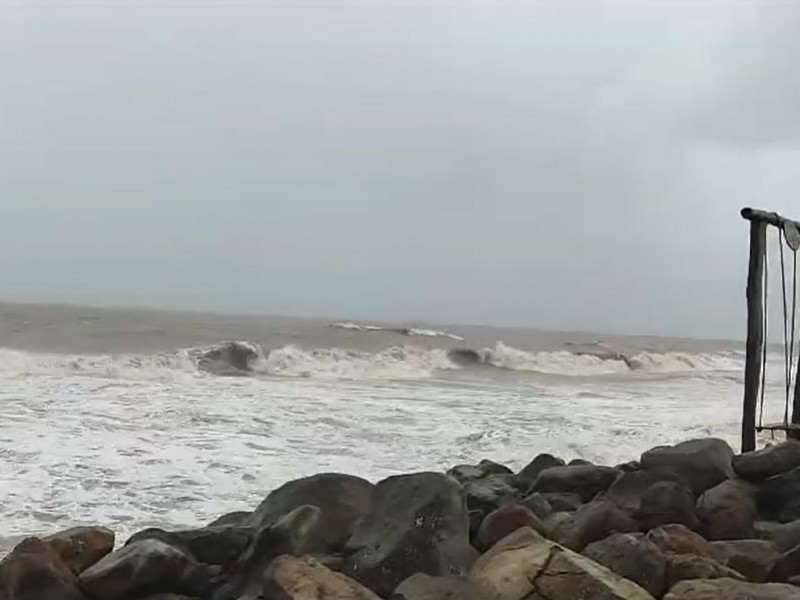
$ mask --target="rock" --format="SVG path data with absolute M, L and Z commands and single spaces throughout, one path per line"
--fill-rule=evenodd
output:
M 562 466 L 547 468 L 540 472 L 532 487 L 531 492 L 560 492 L 575 493 L 580 496 L 582 502 L 589 502 L 599 493 L 607 490 L 619 475 L 619 471 L 609 467 L 586 465 L 578 465 L 576 466 Z
M 251 542 L 255 534 L 254 528 L 247 526 L 221 524 L 223 525 L 212 525 L 199 529 L 169 532 L 156 528 L 147 529 L 136 533 L 125 544 L 147 539 L 156 539 L 173 546 L 187 553 L 200 562 L 212 565 L 227 567 L 236 561 L 239 556 L 243 553 Z
M 493 600 L 653 600 L 652 596 L 636 584 L 623 578 L 604 567 L 549 540 L 545 539 L 529 528 L 524 528 L 517 531 L 496 545 L 478 560 L 469 576 L 469 583 L 472 589 Z
M 264 575 L 271 562 L 280 555 L 306 555 L 311 547 L 317 547 L 319 539 L 318 528 L 322 520 L 322 511 L 318 506 L 306 505 L 297 508 L 273 524 L 264 525 L 258 532 L 247 549 L 230 569 L 225 583 L 214 592 L 212 600 L 236 600 L 244 596 L 257 595 L 261 589 Z
M 463 488 L 451 478 L 437 473 L 419 473 L 388 478 L 376 485 L 372 508 L 358 523 L 345 548 L 348 554 L 343 571 L 382 596 L 389 596 L 402 581 L 417 573 L 425 573 L 435 576 L 459 576 L 465 573 L 470 558 L 468 518 Z
M 582 506 L 575 512 L 572 520 L 561 527 L 554 534 L 554 538 L 560 543 L 570 549 L 578 552 L 584 549 L 587 545 L 604 538 L 614 533 L 627 533 L 640 531 L 638 524 L 628 513 L 606 498 L 599 497 L 589 503 Z
M 484 596 L 472 589 L 466 579 L 450 577 L 433 577 L 419 572 L 402 582 L 390 597 L 390 600 L 489 600 Z
M 661 481 L 652 485 L 644 492 L 639 509 L 634 512 L 634 516 L 644 531 L 668 524 L 681 524 L 691 529 L 696 529 L 700 521 L 697 514 L 694 496 L 691 491 L 684 483 L 675 481 Z
M 593 463 L 590 461 L 584 459 L 576 458 L 569 462 L 567 466 L 593 465 Z
M 670 590 L 678 582 L 691 579 L 713 579 L 726 578 L 744 580 L 743 576 L 737 572 L 716 562 L 711 558 L 687 554 L 669 554 L 667 558 L 667 586 Z
M 677 476 L 640 470 L 624 473 L 616 479 L 605 494 L 621 507 L 633 513 L 640 509 L 644 495 L 653 485 L 664 482 L 681 482 Z
M 513 471 L 507 467 L 489 460 L 483 460 L 477 465 L 460 465 L 452 468 L 446 473 L 450 476 L 453 477 L 462 484 L 466 482 L 484 478 L 490 475 L 514 475 Z
M 546 537 L 557 541 L 566 537 L 571 530 L 575 520 L 575 512 L 556 512 L 543 521 L 546 533 Z
M 299 558 L 290 556 L 281 556 L 273 560 L 265 576 L 263 591 L 263 600 L 381 600 L 373 592 L 340 573 L 332 571 L 310 557 Z
M 369 510 L 375 489 L 373 484 L 361 478 L 337 473 L 324 473 L 286 483 L 268 496 L 254 512 L 250 522 L 259 529 L 277 522 L 282 518 L 301 506 L 310 505 L 317 506 L 321 511 L 320 521 L 316 530 L 320 539 L 308 541 L 311 545 L 307 551 L 326 553 L 339 551 L 351 534 L 355 523 Z
M 72 572 L 77 575 L 97 562 L 113 550 L 115 539 L 114 532 L 109 529 L 101 527 L 77 527 L 54 534 L 41 540 L 50 545 Z
M 584 556 L 604 566 L 624 578 L 636 583 L 656 598 L 660 598 L 666 590 L 667 576 L 667 559 L 657 546 L 649 541 L 643 534 L 619 533 L 588 545 L 582 552 Z
M 580 495 L 573 493 L 561 493 L 557 492 L 549 493 L 540 493 L 536 492 L 533 494 L 538 494 L 548 502 L 554 512 L 575 512 L 583 503 Z
M 198 598 L 193 598 L 185 596 L 173 594 L 157 594 L 151 595 L 144 598 L 139 599 L 141 600 L 201 600 Z
M 757 511 L 755 498 L 757 490 L 753 485 L 744 481 L 731 479 L 723 482 L 705 492 L 698 501 L 697 505 L 700 522 L 699 532 L 708 540 L 731 540 L 753 538 L 755 534 L 754 524 Z
M 784 523 L 800 519 L 800 466 L 787 472 L 766 479 L 761 485 L 756 498 L 759 513 L 771 519 Z
M 541 520 L 545 519 L 555 512 L 549 501 L 541 494 L 537 492 L 529 495 L 519 503 L 528 508 Z
M 216 519 L 207 525 L 207 528 L 211 528 L 223 526 L 229 526 L 240 525 L 244 526 L 247 524 L 248 520 L 252 518 L 253 513 L 249 511 L 235 511 L 237 512 L 228 513 Z
M 693 580 L 683 581 L 679 583 L 669 591 L 663 600 L 800 600 L 800 589 L 784 584 L 756 584 L 733 579 L 715 579 L 713 580 Z
M 0 563 L 0 597 L 4 600 L 86 600 L 78 588 L 75 575 L 49 544 L 37 538 L 28 538 L 19 543 Z
M 561 459 L 545 453 L 537 455 L 532 461 L 517 474 L 515 479 L 517 487 L 523 490 L 527 490 L 533 483 L 541 472 L 546 469 L 554 467 L 564 466 L 565 462 Z
M 784 552 L 789 550 L 800 544 L 800 520 L 796 520 L 785 524 L 775 522 L 761 521 L 757 521 L 754 525 L 755 532 L 757 537 L 771 541 L 775 543 L 780 551 Z
M 767 478 L 782 474 L 800 466 L 800 442 L 793 440 L 788 440 L 782 443 L 767 447 L 761 450 L 751 452 L 736 456 L 732 459 L 732 465 L 735 472 L 740 478 L 753 482 L 760 482 Z
M 253 363 L 262 356 L 258 348 L 246 342 L 229 341 L 193 352 L 198 368 L 209 373 L 222 376 L 229 375 L 239 375 L 251 372 L 253 368 Z
M 779 555 L 768 578 L 773 581 L 787 582 L 794 577 L 800 575 L 800 545 Z
M 686 441 L 673 446 L 657 447 L 644 453 L 640 460 L 643 470 L 676 476 L 684 480 L 696 496 L 734 475 L 731 464 L 733 452 L 725 441 L 713 438 Z
M 737 540 L 735 541 L 717 541 L 711 543 L 712 551 L 712 557 L 718 562 L 740 573 L 751 582 L 759 583 L 766 582 L 769 575 L 780 555 L 779 551 L 774 543 L 764 540 Z
M 529 527 L 542 534 L 545 534 L 545 527 L 536 515 L 529 509 L 519 504 L 509 504 L 495 510 L 486 517 L 480 527 L 474 546 L 480 551 L 485 551 L 489 549 L 502 539 L 522 527 Z
M 709 542 L 696 533 L 681 525 L 676 524 L 663 526 L 652 530 L 647 534 L 647 538 L 651 541 L 666 554 L 690 554 L 698 556 L 712 557 L 712 548 Z
M 638 471 L 641 469 L 641 465 L 639 461 L 631 461 L 617 465 L 614 468 L 624 473 L 628 473 Z
M 495 475 L 487 476 L 481 479 L 466 481 L 463 485 L 466 498 L 466 505 L 470 515 L 470 530 L 472 539 L 476 536 L 479 527 L 488 514 L 505 504 L 516 502 L 519 491 L 510 484 L 511 477 L 507 475 Z
M 181 550 L 155 539 L 136 541 L 108 555 L 80 574 L 79 583 L 83 591 L 94 600 L 116 600 L 159 593 L 171 593 L 192 596 L 207 596 L 215 583 L 216 571 L 195 561 Z

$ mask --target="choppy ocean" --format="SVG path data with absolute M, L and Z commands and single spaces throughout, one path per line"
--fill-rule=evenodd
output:
M 698 436 L 719 435 L 738 448 L 744 350 L 741 343 L 547 332 L 528 329 L 369 323 L 53 306 L 0 304 L 0 533 L 0 551 L 27 534 L 46 533 L 78 524 L 102 524 L 116 530 L 120 538 L 144 527 L 182 528 L 202 524 L 224 513 L 252 508 L 272 489 L 287 480 L 322 471 L 350 472 L 374 480 L 402 472 L 443 468 L 487 457 L 520 468 L 542 451 L 612 464 L 633 459 L 652 446 Z M 783 410 L 779 360 L 771 361 L 769 396 L 765 419 L 780 420 Z

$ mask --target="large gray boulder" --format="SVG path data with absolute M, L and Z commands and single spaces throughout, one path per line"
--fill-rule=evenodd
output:
M 638 584 L 656 598 L 660 598 L 665 593 L 667 586 L 667 558 L 658 547 L 641 534 L 627 533 L 622 534 L 618 533 L 591 544 L 582 551 L 583 555 L 606 567 L 622 577 Z
M 250 544 L 256 532 L 255 528 L 249 526 L 227 525 L 216 525 L 198 529 L 175 531 L 167 531 L 157 528 L 149 528 L 136 533 L 127 541 L 126 545 L 143 540 L 154 539 L 161 541 L 181 550 L 202 563 L 227 567 L 237 560 Z
M 751 582 L 762 583 L 767 581 L 770 573 L 781 555 L 775 544 L 766 540 L 734 540 L 732 541 L 717 541 L 711 543 L 712 551 L 712 557 L 718 562 L 740 573 Z
M 257 508 L 249 519 L 248 523 L 259 529 L 275 523 L 288 514 L 302 506 L 309 505 L 317 506 L 321 510 L 320 519 L 316 532 L 318 539 L 308 541 L 313 546 L 308 550 L 322 553 L 338 551 L 350 536 L 357 521 L 365 515 L 370 508 L 375 488 L 373 484 L 359 477 L 337 473 L 324 473 L 289 482 L 272 492 Z
M 760 482 L 768 478 L 784 473 L 800 466 L 800 442 L 793 440 L 788 441 L 734 457 L 732 461 L 733 469 L 740 478 L 754 482 Z
M 256 533 L 250 545 L 226 571 L 224 583 L 214 591 L 213 600 L 238 600 L 243 597 L 255 596 L 261 591 L 266 571 L 274 559 L 282 555 L 299 556 L 311 553 L 317 548 L 320 540 L 319 528 L 322 521 L 322 511 L 318 506 L 306 505 L 297 508 L 274 523 L 263 525 Z
M 691 491 L 682 481 L 660 481 L 649 487 L 644 493 L 639 508 L 632 514 L 644 531 L 668 524 L 682 524 L 691 529 L 696 529 L 699 523 L 694 496 Z
M 469 524 L 463 488 L 454 479 L 439 473 L 419 473 L 388 478 L 376 485 L 371 509 L 357 524 L 346 546 L 347 555 L 343 571 L 385 598 L 403 581 L 418 572 L 436 576 L 457 576 L 465 574 L 470 561 Z
M 640 529 L 638 524 L 631 515 L 603 496 L 599 496 L 591 502 L 582 506 L 573 514 L 571 519 L 551 533 L 551 537 L 569 549 L 579 552 L 588 545 L 596 541 L 601 540 L 614 533 L 625 533 L 636 532 Z
M 800 519 L 786 523 L 780 523 L 769 521 L 757 521 L 754 525 L 757 538 L 768 540 L 775 543 L 780 552 L 784 552 L 800 545 Z
M 706 438 L 687 441 L 671 446 L 658 447 L 643 453 L 640 463 L 643 469 L 651 472 L 679 477 L 687 483 L 696 496 L 734 475 L 731 463 L 734 453 L 728 444 L 723 440 L 714 438 Z
M 800 519 L 800 466 L 789 471 L 766 479 L 761 485 L 756 498 L 759 514 L 771 519 L 784 523 Z
M 757 488 L 751 484 L 742 480 L 731 479 L 723 482 L 706 491 L 698 500 L 697 509 L 700 520 L 699 532 L 708 540 L 734 540 L 751 538 L 755 537 L 754 523 L 757 515 L 756 498 Z
M 546 469 L 554 467 L 565 466 L 565 462 L 562 459 L 546 453 L 538 455 L 516 475 L 515 482 L 518 487 L 523 490 L 528 490 L 532 485 L 540 473 Z
M 140 597 L 158 593 L 169 593 L 204 597 L 210 594 L 215 584 L 216 571 L 206 565 L 197 562 L 191 557 L 177 548 L 155 539 L 146 539 L 128 545 L 108 555 L 80 574 L 79 583 L 82 590 L 94 600 L 115 600 Z
M 652 486 L 664 482 L 681 482 L 679 478 L 673 475 L 664 474 L 641 470 L 637 470 L 624 473 L 616 479 L 605 494 L 621 507 L 633 513 L 640 509 L 644 495 Z
M 578 494 L 583 502 L 590 502 L 598 493 L 606 491 L 621 473 L 610 467 L 587 465 L 574 465 L 553 467 L 542 470 L 538 475 L 530 491 L 545 493 L 553 492 Z

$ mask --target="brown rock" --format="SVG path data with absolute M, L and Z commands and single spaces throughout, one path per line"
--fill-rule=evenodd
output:
M 328 569 L 310 557 L 299 558 L 290 556 L 282 556 L 273 560 L 265 576 L 263 595 L 264 600 L 380 600 L 376 594 L 355 581 L 341 574 Z
M 599 497 L 593 501 L 580 507 L 574 514 L 572 520 L 556 532 L 555 539 L 570 549 L 578 552 L 584 549 L 587 545 L 604 538 L 614 533 L 624 533 L 635 532 L 639 530 L 639 525 L 630 515 L 608 499 Z
M 76 527 L 55 534 L 42 539 L 45 543 L 49 544 L 67 566 L 77 575 L 97 562 L 113 550 L 115 539 L 114 531 L 101 527 Z
M 170 593 L 191 596 L 204 596 L 208 594 L 212 586 L 214 572 L 208 567 L 199 563 L 181 551 L 158 540 L 150 539 L 132 543 L 106 556 L 87 570 L 83 571 L 79 578 L 80 586 L 86 594 L 95 600 L 113 600 L 159 593 Z
M 468 578 L 471 588 L 493 600 L 543 600 L 547 599 L 572 600 L 652 600 L 652 596 L 638 585 L 619 576 L 602 566 L 545 538 L 528 528 L 518 530 L 497 544 L 476 563 Z
M 699 532 L 708 540 L 729 540 L 746 539 L 755 537 L 754 525 L 757 513 L 757 509 L 755 500 L 757 489 L 750 483 L 740 480 L 731 479 L 723 482 L 705 492 L 698 501 L 697 505 L 700 522 Z
M 682 525 L 675 524 L 660 527 L 650 531 L 647 535 L 648 539 L 661 549 L 665 554 L 692 554 L 698 556 L 711 557 L 712 553 L 711 545 L 703 538 Z
M 600 541 L 592 543 L 583 550 L 582 554 L 588 558 L 608 568 L 625 579 L 635 582 L 655 597 L 661 597 L 666 590 L 667 559 L 657 546 L 650 541 L 642 534 L 638 533 L 634 534 L 614 534 Z
M 544 535 L 545 529 L 542 523 L 531 510 L 519 504 L 510 504 L 501 507 L 492 512 L 485 518 L 480 527 L 475 542 L 475 547 L 480 551 L 486 551 L 496 543 L 521 527 L 529 527 Z
M 779 558 L 780 554 L 775 544 L 765 540 L 737 540 L 735 541 L 717 541 L 711 543 L 712 551 L 712 557 L 720 563 L 740 573 L 751 582 L 758 583 L 766 582 L 771 571 Z
M 784 584 L 758 584 L 732 579 L 722 579 L 709 580 L 689 580 L 680 582 L 665 596 L 663 600 L 800 600 L 800 589 Z
M 29 538 L 22 541 L 0 563 L 0 597 L 4 600 L 85 600 L 78 587 L 74 573 L 64 564 L 50 545 L 37 538 Z
M 672 554 L 667 556 L 667 574 L 668 588 L 670 589 L 678 582 L 691 579 L 710 579 L 727 578 L 745 580 L 741 574 L 725 566 L 718 563 L 711 558 L 685 554 Z

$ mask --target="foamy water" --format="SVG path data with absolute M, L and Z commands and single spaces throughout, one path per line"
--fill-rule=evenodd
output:
M 738 446 L 742 357 L 738 349 L 690 352 L 683 348 L 658 353 L 635 348 L 616 354 L 589 355 L 561 349 L 522 349 L 503 342 L 474 344 L 479 361 L 473 364 L 452 360 L 452 346 L 418 346 L 418 340 L 454 342 L 453 337 L 408 335 L 374 347 L 358 338 L 337 339 L 341 346 L 306 346 L 293 329 L 293 343 L 265 347 L 262 337 L 251 345 L 261 351 L 244 377 L 221 377 L 197 369 L 198 347 L 140 351 L 141 337 L 116 339 L 121 352 L 96 354 L 43 351 L 38 348 L 0 349 L 0 550 L 26 534 L 45 533 L 77 524 L 102 524 L 116 530 L 121 539 L 144 527 L 180 528 L 203 524 L 228 511 L 252 509 L 270 490 L 287 480 L 321 471 L 348 472 L 377 480 L 394 473 L 443 468 L 488 457 L 520 469 L 537 453 L 545 451 L 612 464 L 633 459 L 652 446 L 698 436 L 717 435 Z M 772 373 L 767 418 L 780 419 L 783 413 L 778 373 Z M 374 337 L 386 333 L 350 330 L 346 335 Z M 79 339 L 75 347 L 96 342 L 94 338 Z M 176 341 L 168 331 L 162 344 Z M 152 331 L 147 320 L 140 327 Z

